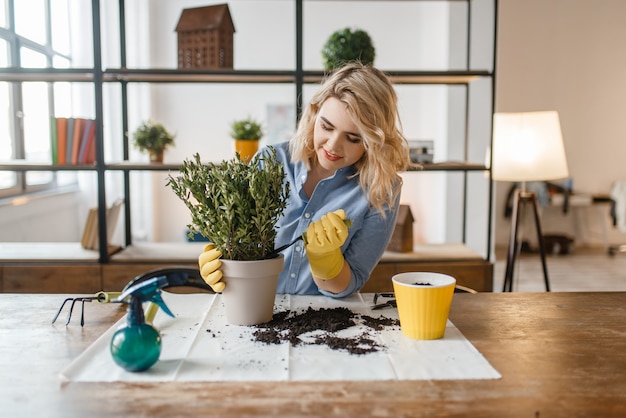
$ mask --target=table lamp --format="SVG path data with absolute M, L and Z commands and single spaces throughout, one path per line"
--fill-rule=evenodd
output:
M 556 111 L 538 111 L 540 112 L 498 113 L 494 115 L 493 133 L 492 178 L 497 181 L 509 181 L 522 184 L 515 191 L 513 200 L 511 228 L 508 247 L 503 292 L 512 291 L 514 265 L 520 248 L 517 237 L 520 215 L 527 203 L 531 204 L 533 212 L 543 270 L 546 291 L 550 291 L 545 255 L 545 250 L 539 217 L 537 196 L 534 192 L 526 190 L 525 183 L 529 181 L 540 181 L 561 179 L 569 176 L 558 114 Z

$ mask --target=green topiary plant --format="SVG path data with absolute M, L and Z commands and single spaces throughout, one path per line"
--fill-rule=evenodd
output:
M 236 120 L 231 123 L 231 129 L 230 134 L 233 139 L 242 140 L 260 140 L 263 136 L 263 132 L 261 124 L 249 116 L 248 118 L 241 120 Z
M 168 184 L 191 212 L 192 224 L 188 225 L 190 237 L 199 232 L 216 246 L 222 253 L 225 260 L 261 260 L 273 253 L 276 234 L 275 225 L 285 208 L 289 190 L 289 183 L 284 184 L 285 174 L 283 166 L 277 159 L 275 150 L 269 146 L 270 152 L 256 155 L 249 163 L 243 162 L 238 155 L 233 159 L 214 164 L 203 164 L 198 154 L 194 154 L 194 160 L 185 160 L 177 177 L 168 176 Z
M 365 64 L 372 65 L 375 57 L 375 49 L 371 39 L 367 32 L 357 29 L 353 31 L 349 27 L 335 32 L 328 38 L 321 51 L 325 70 L 331 70 L 349 61 L 360 61 Z

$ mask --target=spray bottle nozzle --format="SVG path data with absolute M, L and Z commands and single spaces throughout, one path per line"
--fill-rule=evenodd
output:
M 159 276 L 134 284 L 123 291 L 118 298 L 113 301 L 116 302 L 125 302 L 128 298 L 133 299 L 135 298 L 142 302 L 146 302 L 150 301 L 156 303 L 165 313 L 171 317 L 174 317 L 174 315 L 167 306 L 163 300 L 161 294 L 161 289 L 169 285 L 168 280 L 166 276 Z

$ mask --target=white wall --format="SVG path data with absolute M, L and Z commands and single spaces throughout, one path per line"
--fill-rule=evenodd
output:
M 609 193 L 613 180 L 626 178 L 626 119 L 623 114 L 626 107 L 626 79 L 623 72 L 626 67 L 626 49 L 623 44 L 626 37 L 626 2 L 618 0 L 500 0 L 497 62 L 496 111 L 503 112 L 554 110 L 559 111 L 570 173 L 576 192 L 593 193 Z M 574 223 L 583 221 L 572 218 L 572 214 L 565 218 L 555 208 L 542 211 L 544 232 L 574 233 Z M 509 220 L 502 217 L 508 184 L 498 183 L 497 188 L 495 229 L 496 243 L 506 245 L 509 231 Z M 600 217 L 596 209 L 579 213 L 588 223 L 588 231 L 580 231 L 577 243 L 602 244 Z M 626 237 L 608 225 L 609 239 L 615 242 L 626 241 Z M 604 222 L 610 221 L 606 208 Z
M 626 54 L 623 42 L 626 37 L 626 3 L 622 0 L 499 0 L 499 20 L 496 99 L 496 112 L 556 109 L 560 114 L 569 166 L 575 189 L 581 192 L 608 193 L 614 180 L 626 178 L 626 165 L 622 162 L 626 151 L 624 110 Z M 136 121 L 144 114 L 160 117 L 178 133 L 179 143 L 166 157 L 166 161 L 179 161 L 198 149 L 203 155 L 219 158 L 230 155 L 231 144 L 227 138 L 227 122 L 241 113 L 265 113 L 264 101 L 246 101 L 250 92 L 258 88 L 250 86 L 214 86 L 202 91 L 197 84 L 175 86 L 176 93 L 189 99 L 193 92 L 199 92 L 187 108 L 176 108 L 175 104 L 154 101 L 146 110 L 138 111 L 135 103 L 130 103 Z M 233 1 L 231 7 L 237 28 L 235 64 L 237 68 L 291 68 L 293 60 L 293 13 L 284 1 L 270 2 L 268 8 L 256 10 L 254 1 Z M 149 7 L 150 13 L 156 14 L 148 36 L 131 35 L 134 52 L 129 57 L 131 66 L 154 58 L 157 66 L 175 67 L 175 35 L 173 31 L 181 8 L 208 4 L 206 0 L 192 1 L 145 0 L 128 3 L 142 13 Z M 185 221 L 169 222 L 172 216 L 185 217 L 185 211 L 168 191 L 153 202 L 140 193 L 145 189 L 164 190 L 164 174 L 144 173 L 137 182 L 139 190 L 134 190 L 133 208 L 152 208 L 166 218 L 165 222 L 136 214 L 133 218 L 134 233 L 143 239 L 180 240 Z M 426 25 L 447 25 L 443 16 L 433 20 L 408 12 L 401 15 L 415 22 L 409 44 L 398 44 L 395 29 L 401 25 L 386 21 L 387 13 L 380 13 L 366 28 L 374 33 L 381 60 L 396 68 L 412 68 L 424 64 L 407 51 L 432 46 L 418 33 Z M 321 68 L 321 58 L 316 54 L 322 42 L 347 14 L 334 12 L 326 15 L 313 14 L 314 20 L 305 22 L 305 42 L 313 43 L 305 60 L 307 67 Z M 510 221 L 502 216 L 508 184 L 498 183 L 495 206 L 495 242 L 506 245 Z M 404 120 L 408 136 L 416 138 L 441 137 L 444 127 L 417 123 L 412 109 L 406 109 Z M 574 221 L 551 209 L 543 212 L 544 230 L 570 232 Z M 202 96 L 221 94 L 222 105 L 234 114 L 227 116 L 205 104 Z M 292 92 L 285 86 L 275 86 L 276 101 L 293 102 Z M 582 213 L 593 231 L 600 231 L 598 212 Z M 271 12 L 273 25 L 264 24 L 261 31 L 256 30 L 257 18 L 265 12 Z M 17 223 L 7 223 L 4 230 L 9 237 L 23 236 Z M 188 122 L 184 115 L 203 124 L 199 131 L 187 132 Z M 43 229 L 37 235 L 23 240 L 54 240 L 56 234 L 46 234 Z M 626 237 L 609 227 L 612 242 L 626 242 Z M 74 240 L 80 239 L 76 219 L 66 231 L 74 231 Z M 598 235 L 588 236 L 584 230 L 582 239 L 595 243 L 600 243 Z M 306 2 L 316 8 L 340 2 Z M 445 66 L 449 57 L 435 59 L 436 65 Z M 164 112 L 169 106 L 177 112 L 175 119 Z M 105 47 L 110 56 L 115 56 L 114 43 Z M 253 17 L 245 17 L 241 10 L 253 10 Z M 153 88 L 151 93 L 159 95 L 165 86 Z M 442 231 L 426 232 L 438 240 Z M 407 8 L 411 2 L 391 2 Z M 430 202 L 426 202 L 423 210 L 432 211 Z M 462 44 L 462 40 L 448 40 L 453 44 Z M 110 127 L 114 134 L 118 136 L 116 128 Z M 142 226 L 144 217 L 150 221 Z
M 365 29 L 373 39 L 377 53 L 375 64 L 383 69 L 406 70 L 420 69 L 441 70 L 450 69 L 448 50 L 449 36 L 449 5 L 444 2 L 304 2 L 304 47 L 303 64 L 305 69 L 322 70 L 321 50 L 323 44 L 333 31 L 347 27 Z M 177 146 L 166 154 L 166 161 L 180 161 L 198 151 L 205 160 L 219 160 L 233 156 L 233 146 L 228 134 L 228 125 L 231 120 L 250 114 L 266 122 L 266 105 L 295 103 L 295 91 L 292 85 L 218 85 L 178 84 L 174 85 L 156 85 L 151 88 L 151 116 L 177 131 Z M 231 1 L 229 6 L 236 28 L 234 65 L 236 69 L 293 69 L 295 65 L 295 11 L 291 2 L 279 1 Z M 400 86 L 398 90 L 403 125 L 408 139 L 435 139 L 436 159 L 445 160 L 448 155 L 448 127 L 447 123 L 448 89 L 444 86 Z M 415 236 L 418 241 L 441 242 L 446 241 L 446 177 L 419 174 L 405 176 L 403 202 L 410 204 L 417 219 Z M 182 8 L 206 5 L 206 1 L 155 1 L 151 2 L 151 67 L 176 67 L 176 37 L 173 31 Z M 181 241 L 184 237 L 185 226 L 189 221 L 187 210 L 168 188 L 163 188 L 164 176 L 155 175 L 153 184 L 155 216 L 153 239 L 157 241 Z M 305 84 L 303 95 L 305 103 L 318 86 Z M 259 16 L 271 17 L 272 24 L 258 28 Z M 461 195 L 456 194 L 451 210 L 458 210 Z M 451 40 L 464 46 L 465 38 Z M 480 229 L 483 236 L 487 228 L 484 224 Z M 461 2 L 451 7 L 464 7 Z

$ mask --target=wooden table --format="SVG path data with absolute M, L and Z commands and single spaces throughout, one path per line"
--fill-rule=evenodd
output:
M 450 319 L 503 376 L 500 380 L 422 381 L 239 383 L 161 383 L 157 384 L 103 383 L 61 383 L 57 374 L 118 319 L 125 312 L 117 305 L 86 304 L 86 327 L 77 324 L 81 312 L 75 313 L 72 324 L 66 328 L 63 322 L 49 325 L 54 313 L 66 295 L 0 294 L 0 415 L 8 417 L 26 416 L 79 417 L 114 416 L 124 417 L 145 416 L 317 416 L 360 417 L 369 416 L 570 417 L 626 417 L 626 292 L 601 293 L 499 293 L 455 294 Z

